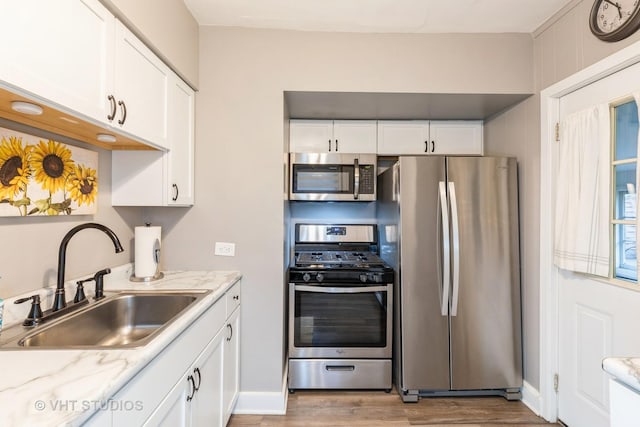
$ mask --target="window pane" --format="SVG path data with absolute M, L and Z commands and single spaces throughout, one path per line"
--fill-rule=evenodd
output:
M 636 163 L 616 165 L 614 168 L 615 186 L 615 200 L 614 219 L 636 219 L 636 201 L 637 197 L 635 188 L 636 178 Z
M 627 225 L 617 224 L 615 227 L 615 234 L 617 243 L 615 249 L 615 264 L 614 275 L 615 277 L 629 280 L 637 280 L 636 236 L 636 225 Z
M 615 146 L 615 160 L 621 160 L 635 158 L 637 157 L 638 120 L 638 112 L 635 100 L 627 103 L 615 107 L 615 132 L 616 137 Z

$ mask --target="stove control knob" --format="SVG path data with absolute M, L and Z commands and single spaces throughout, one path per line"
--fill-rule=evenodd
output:
M 316 278 L 318 282 L 322 282 L 324 278 L 324 275 L 321 273 L 317 273 L 316 276 Z
M 382 278 L 380 274 L 373 274 L 372 277 L 373 281 L 377 283 L 380 283 L 382 280 Z
M 367 275 L 365 274 L 361 274 L 360 273 L 359 278 L 362 283 L 366 283 L 367 281 Z
M 311 278 L 311 277 L 309 273 L 304 273 L 304 275 L 302 277 L 304 281 L 304 282 L 308 282 Z

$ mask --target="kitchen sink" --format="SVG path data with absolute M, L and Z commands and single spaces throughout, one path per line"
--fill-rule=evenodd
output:
M 41 326 L 14 341 L 12 347 L 48 349 L 55 348 L 63 349 L 78 348 L 129 348 L 145 345 L 161 331 L 174 321 L 191 305 L 211 291 L 133 291 L 119 292 L 70 315 L 64 317 L 48 325 Z

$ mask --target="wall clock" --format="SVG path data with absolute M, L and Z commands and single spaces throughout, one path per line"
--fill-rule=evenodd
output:
M 633 34 L 640 26 L 640 0 L 595 0 L 590 15 L 590 29 L 595 36 L 604 41 L 613 42 L 621 40 Z

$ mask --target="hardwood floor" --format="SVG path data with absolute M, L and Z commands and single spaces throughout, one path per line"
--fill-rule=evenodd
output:
M 379 391 L 300 391 L 289 395 L 287 415 L 232 415 L 228 427 L 264 426 L 285 426 L 289 427 L 316 426 L 367 427 L 390 426 L 421 426 L 492 427 L 516 426 L 521 427 L 538 427 L 549 424 L 529 410 L 521 401 L 509 402 L 500 397 L 489 397 L 423 398 L 417 403 L 404 404 L 396 392 L 386 393 Z

